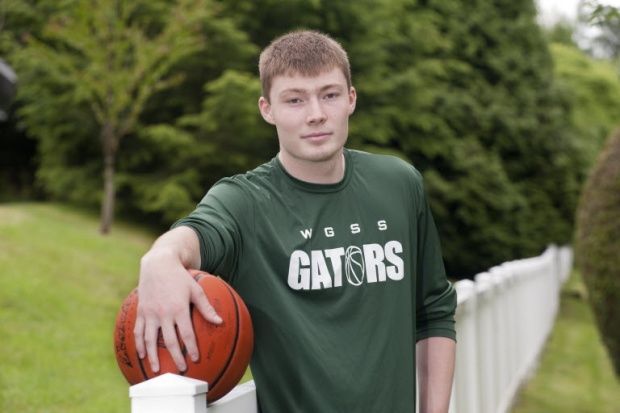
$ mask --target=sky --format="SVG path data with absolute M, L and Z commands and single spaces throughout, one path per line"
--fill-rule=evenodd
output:
M 579 0 L 536 0 L 539 12 L 539 20 L 545 25 L 550 25 L 562 19 L 574 20 L 576 16 L 577 8 Z
M 577 18 L 577 12 L 580 0 L 535 0 L 539 11 L 538 18 L 539 24 L 546 27 L 551 27 L 559 21 L 575 21 Z M 605 57 L 605 52 L 597 48 L 592 42 L 595 37 L 600 34 L 600 29 L 591 25 L 590 24 L 576 24 L 573 39 L 579 46 L 585 50 L 589 50 L 594 55 L 600 57 Z M 609 5 L 620 8 L 620 0 L 598 0 L 598 4 Z
M 562 19 L 574 20 L 576 17 L 579 0 L 536 0 L 537 6 L 538 4 L 540 22 L 544 25 L 551 25 Z M 620 7 L 620 0 L 600 0 L 598 3 Z

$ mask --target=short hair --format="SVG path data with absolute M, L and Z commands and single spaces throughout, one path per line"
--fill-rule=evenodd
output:
M 276 76 L 299 74 L 303 76 L 315 76 L 335 68 L 341 69 L 344 75 L 349 89 L 352 84 L 349 60 L 346 52 L 339 43 L 324 33 L 308 30 L 301 30 L 288 33 L 275 39 L 262 52 L 259 59 L 259 71 L 263 96 L 268 100 L 273 80 Z

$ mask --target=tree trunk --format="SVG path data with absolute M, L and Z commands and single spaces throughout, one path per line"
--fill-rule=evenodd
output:
M 100 225 L 100 234 L 108 234 L 111 228 L 114 216 L 115 192 L 115 185 L 114 181 L 115 171 L 115 157 L 116 153 L 115 146 L 115 138 L 113 129 L 109 124 L 105 124 L 102 130 L 102 145 L 104 162 L 103 177 L 103 197 L 101 206 Z

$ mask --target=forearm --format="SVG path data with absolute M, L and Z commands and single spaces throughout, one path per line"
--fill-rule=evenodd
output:
M 191 228 L 180 226 L 169 231 L 160 236 L 154 243 L 150 250 L 142 257 L 141 264 L 143 268 L 152 265 L 158 266 L 163 261 L 173 260 L 179 262 L 186 268 L 200 269 L 200 258 L 199 243 L 197 235 Z
M 448 413 L 454 370 L 456 346 L 456 342 L 450 338 L 440 337 L 429 337 L 418 342 L 416 346 L 416 358 L 418 374 L 420 413 Z
M 200 269 L 200 245 L 196 234 L 190 227 L 177 227 L 159 237 L 148 252 L 142 258 L 140 268 L 140 279 L 138 290 L 139 297 L 134 337 L 139 357 L 144 358 L 147 354 L 153 371 L 159 371 L 158 343 L 160 330 L 166 346 L 180 371 L 186 370 L 186 361 L 178 337 L 182 338 L 186 351 L 195 362 L 199 356 L 190 316 L 190 302 L 194 305 L 207 321 L 217 324 L 222 322 L 200 286 L 188 275 L 187 268 Z

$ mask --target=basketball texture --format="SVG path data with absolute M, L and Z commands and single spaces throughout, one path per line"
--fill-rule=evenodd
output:
M 187 370 L 183 372 L 179 371 L 166 348 L 160 331 L 158 339 L 158 355 L 161 369 L 155 374 L 146 358 L 142 360 L 138 357 L 133 334 L 137 311 L 138 299 L 137 289 L 134 289 L 124 301 L 116 318 L 114 337 L 116 359 L 121 371 L 129 383 L 133 385 L 168 372 L 194 378 L 208 382 L 207 402 L 212 402 L 220 398 L 230 391 L 240 380 L 248 366 L 253 348 L 253 331 L 251 319 L 247 307 L 237 293 L 222 279 L 207 273 L 189 269 L 189 272 L 204 290 L 211 304 L 224 322 L 218 326 L 205 320 L 196 308 L 191 307 L 191 317 L 200 356 L 197 362 L 191 361 L 181 340 L 181 347 L 186 359 Z

